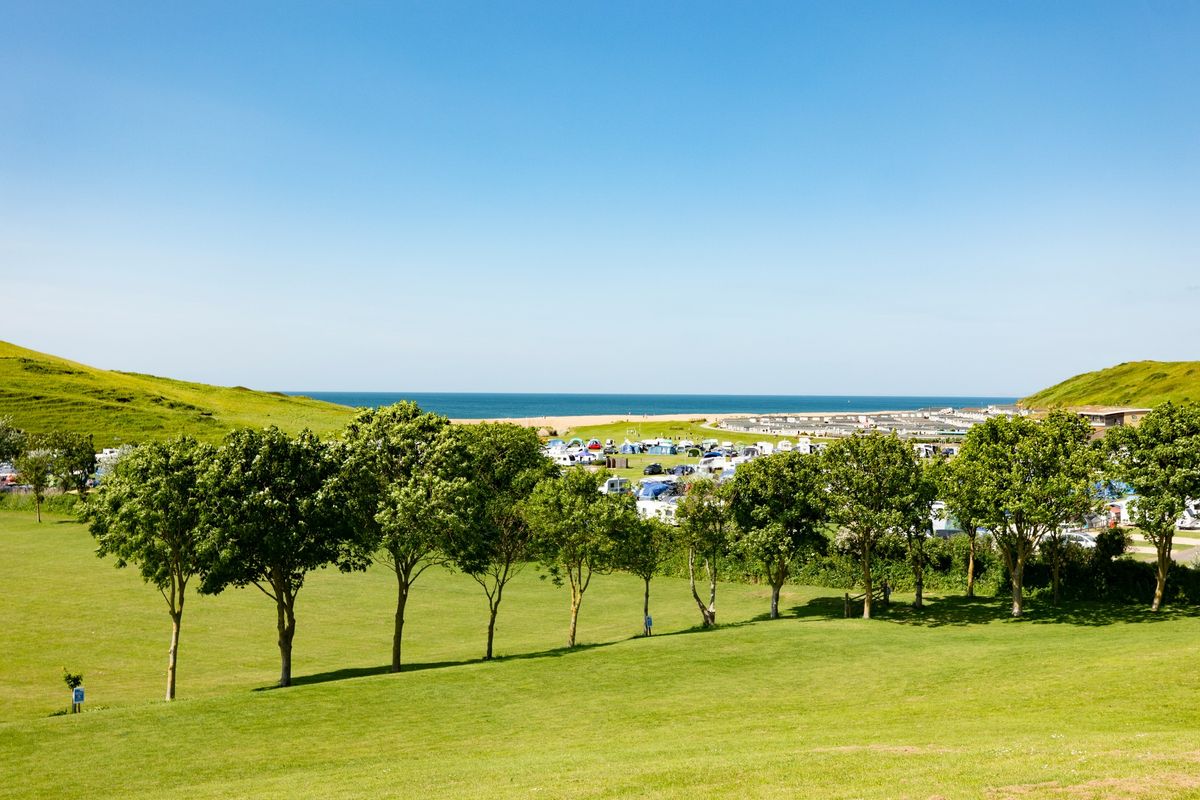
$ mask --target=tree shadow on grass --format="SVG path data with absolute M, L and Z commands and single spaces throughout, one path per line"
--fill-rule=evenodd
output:
M 391 673 L 391 663 L 372 666 L 347 668 L 293 677 L 291 686 L 310 685 L 379 675 L 396 674 L 400 675 L 432 669 L 439 669 L 474 664 L 487 663 L 487 659 L 479 658 L 430 662 L 403 662 L 400 673 Z M 557 658 L 613 645 L 625 640 L 577 644 L 574 648 L 561 647 L 532 652 L 498 656 L 491 659 L 493 663 L 543 658 Z M 253 691 L 259 692 L 270 691 L 282 688 L 277 685 L 258 686 Z
M 1166 607 L 1158 612 L 1151 612 L 1148 606 L 1137 604 L 1103 603 L 1092 601 L 1068 601 L 1056 606 L 1040 599 L 1026 600 L 1023 618 L 1011 617 L 1011 599 L 998 597 L 935 596 L 927 598 L 924 608 L 918 610 L 907 603 L 893 602 L 886 608 L 877 604 L 873 609 L 873 620 L 890 623 L 932 627 L 981 625 L 997 623 L 1010 624 L 1066 624 L 1095 627 L 1116 624 L 1163 621 L 1197 616 L 1195 609 Z M 816 597 L 802 605 L 789 609 L 792 617 L 813 619 L 844 619 L 844 597 Z M 861 618 L 862 604 L 851 603 L 851 618 Z
M 762 620 L 768 619 L 769 615 L 724 623 L 718 622 L 714 627 L 706 627 L 702 625 L 697 625 L 693 627 L 653 634 L 653 638 L 657 638 L 686 635 L 703 634 L 750 625 Z M 639 635 L 631 638 L 636 639 L 647 638 Z

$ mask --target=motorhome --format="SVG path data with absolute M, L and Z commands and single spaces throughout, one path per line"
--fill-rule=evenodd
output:
M 620 477 L 609 477 L 599 488 L 599 493 L 609 495 L 615 495 L 632 494 L 632 489 L 631 482 L 628 478 Z
M 678 525 L 677 512 L 677 504 L 673 498 L 668 500 L 648 499 L 640 499 L 636 501 L 637 513 L 643 518 L 657 518 L 668 524 Z

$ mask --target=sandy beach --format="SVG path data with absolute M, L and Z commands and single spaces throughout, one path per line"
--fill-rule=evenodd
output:
M 693 421 L 703 424 L 714 424 L 726 419 L 762 416 L 759 412 L 728 413 L 710 414 L 697 413 L 632 415 L 626 414 L 561 416 L 551 416 L 516 418 L 501 418 L 479 419 L 454 418 L 450 421 L 457 424 L 475 424 L 485 422 L 508 422 L 527 427 L 548 428 L 559 432 L 585 426 L 602 425 L 620 422 L 632 422 L 643 423 Z M 813 412 L 788 413 L 787 416 L 798 417 L 824 417 L 840 412 Z M 868 416 L 876 414 L 896 412 L 862 412 Z
M 754 416 L 749 413 L 689 414 L 630 415 L 626 414 L 601 415 L 551 416 L 516 418 L 471 419 L 458 418 L 450 420 L 457 424 L 474 424 L 484 422 L 507 422 L 527 427 L 546 428 L 561 431 L 583 426 L 601 425 L 625 421 L 645 423 L 676 421 L 695 421 L 703 423 L 713 423 L 728 418 Z
M 506 422 L 539 429 L 545 428 L 560 434 L 575 428 L 624 422 L 643 424 L 651 424 L 655 422 L 691 422 L 714 427 L 724 419 L 767 416 L 761 412 L 717 413 L 652 414 L 640 415 L 620 414 L 598 415 L 562 415 L 518 418 L 490 418 L 484 419 L 462 418 L 452 418 L 451 422 L 458 424 L 474 424 L 486 422 Z M 772 412 L 770 416 L 786 416 L 795 418 L 854 417 L 866 417 L 885 416 L 910 413 L 909 411 L 877 411 L 851 412 L 830 410 L 815 412 Z

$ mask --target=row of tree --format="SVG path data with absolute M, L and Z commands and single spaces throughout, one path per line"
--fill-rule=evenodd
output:
M 706 625 L 715 621 L 716 556 L 728 550 L 759 564 L 772 589 L 772 618 L 778 615 L 778 595 L 798 557 L 823 545 L 822 529 L 837 528 L 836 546 L 859 561 L 864 592 L 863 617 L 871 617 L 873 595 L 872 554 L 886 536 L 904 539 L 914 579 L 916 608 L 923 604 L 923 575 L 935 499 L 940 498 L 969 539 L 967 594 L 974 594 L 974 557 L 978 533 L 987 529 L 1002 556 L 1011 584 L 1013 617 L 1024 612 L 1024 568 L 1037 551 L 1051 567 L 1053 602 L 1058 603 L 1067 529 L 1086 524 L 1104 505 L 1100 490 L 1105 481 L 1120 481 L 1138 495 L 1129 506 L 1130 519 L 1156 547 L 1156 585 L 1152 609 L 1160 609 L 1167 582 L 1176 523 L 1189 501 L 1200 498 L 1200 405 L 1163 403 L 1145 416 L 1139 426 L 1114 428 L 1101 440 L 1094 440 L 1092 427 L 1079 415 L 1058 410 L 1039 420 L 1026 416 L 994 417 L 970 430 L 956 459 L 921 462 L 910 446 L 894 435 L 874 433 L 839 439 L 822 455 L 776 454 L 739 467 L 735 479 L 721 486 L 696 483 L 678 508 L 682 538 L 689 547 L 689 569 L 695 595 L 695 559 L 700 554 L 710 579 L 709 603 L 700 605 Z
M 15 426 L 9 417 L 0 418 L 0 463 L 12 463 L 20 483 L 29 486 L 34 498 L 37 518 L 41 522 L 41 507 L 47 491 L 55 486 L 64 491 L 78 491 L 81 495 L 87 490 L 89 482 L 96 469 L 96 455 L 92 436 L 68 432 L 55 432 L 44 434 L 31 434 Z
M 1200 452 L 1200 416 L 1194 406 L 1157 408 L 1141 427 L 1111 434 L 1102 448 L 1090 444 L 1091 428 L 1076 415 L 1055 412 L 1046 419 L 996 418 L 971 430 L 959 456 L 951 462 L 922 463 L 907 442 L 876 433 L 837 440 L 823 455 L 775 454 L 740 466 L 732 482 L 692 481 L 678 508 L 678 528 L 639 518 L 632 497 L 598 492 L 605 474 L 573 469 L 561 474 L 543 455 L 532 431 L 508 424 L 456 426 L 409 403 L 360 412 L 338 439 L 324 442 L 307 432 L 293 438 L 275 429 L 234 431 L 217 448 L 185 438 L 138 448 L 122 459 L 81 510 L 104 554 L 135 565 L 162 592 L 173 620 L 167 696 L 172 697 L 185 592 L 193 580 L 206 595 L 234 586 L 257 586 L 276 606 L 282 685 L 290 684 L 296 598 L 309 571 L 329 565 L 355 571 L 378 559 L 394 572 L 398 584 L 391 668 L 400 670 L 405 611 L 414 583 L 431 565 L 447 564 L 470 576 L 483 588 L 489 611 L 485 657 L 492 657 L 497 614 L 508 582 L 528 563 L 540 563 L 571 595 L 567 643 L 574 646 L 580 609 L 593 574 L 624 568 L 645 580 L 644 610 L 648 616 L 650 581 L 676 553 L 686 557 L 691 592 L 705 626 L 715 625 L 718 566 L 729 553 L 759 565 L 771 588 L 771 617 L 779 616 L 779 592 L 798 563 L 827 546 L 831 525 L 839 532 L 835 544 L 858 559 L 865 591 L 864 617 L 871 617 L 872 553 L 884 537 L 904 537 L 913 571 L 919 607 L 932 503 L 941 496 L 973 542 L 980 529 L 990 530 L 1003 556 L 1013 585 L 1013 615 L 1022 615 L 1023 566 L 1035 549 L 1054 555 L 1064 525 L 1084 517 L 1096 504 L 1095 483 L 1102 468 L 1144 493 L 1137 514 L 1153 510 L 1172 523 L 1155 534 L 1169 555 L 1175 507 L 1200 493 L 1193 454 Z

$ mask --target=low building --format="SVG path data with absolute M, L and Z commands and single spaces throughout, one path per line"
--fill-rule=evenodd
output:
M 1107 406 L 1080 406 L 1069 409 L 1085 418 L 1094 428 L 1103 429 L 1125 426 L 1136 426 L 1151 409 L 1143 408 Z

